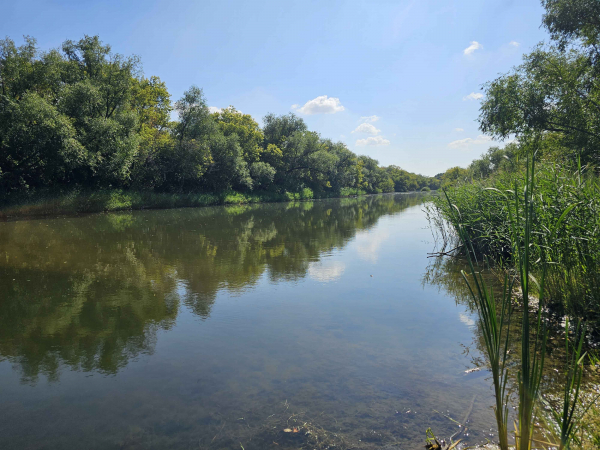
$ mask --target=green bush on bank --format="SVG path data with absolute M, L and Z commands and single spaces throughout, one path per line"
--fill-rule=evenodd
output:
M 553 312 L 583 319 L 593 324 L 596 332 L 600 332 L 600 182 L 594 171 L 584 168 L 580 170 L 566 163 L 545 162 L 539 164 L 536 170 L 536 190 L 534 197 L 533 231 L 531 253 L 534 266 L 545 258 L 549 261 L 546 290 Z M 480 258 L 486 257 L 507 267 L 511 266 L 513 244 L 510 229 L 510 215 L 524 217 L 522 204 L 517 208 L 514 201 L 514 188 L 522 194 L 525 175 L 523 171 L 502 172 L 491 178 L 458 185 L 446 190 L 451 202 L 459 211 L 460 215 L 452 215 L 447 200 L 443 196 L 433 197 L 429 212 L 452 225 L 449 229 L 456 229 L 460 223 L 472 238 L 474 248 Z
M 15 202 L 0 209 L 0 220 L 31 217 L 40 217 L 54 215 L 63 215 L 131 210 L 152 209 L 165 209 L 185 207 L 194 207 L 292 201 L 310 200 L 324 197 L 315 195 L 311 189 L 305 188 L 298 192 L 286 192 L 280 193 L 267 191 L 263 192 L 247 193 L 232 191 L 220 193 L 160 193 L 149 191 L 133 191 L 120 189 L 88 191 L 74 191 L 67 193 L 49 193 L 41 194 L 35 197 L 21 198 L 19 202 Z M 348 188 L 342 190 L 338 197 L 344 197 L 367 194 L 364 190 Z

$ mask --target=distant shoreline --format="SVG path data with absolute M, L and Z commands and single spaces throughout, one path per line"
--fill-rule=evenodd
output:
M 315 197 L 310 189 L 299 193 L 271 193 L 247 194 L 233 191 L 218 194 L 198 193 L 179 194 L 116 190 L 105 190 L 89 193 L 74 193 L 57 196 L 51 196 L 43 197 L 8 206 L 0 207 L 0 221 L 9 221 L 27 219 L 38 219 L 59 216 L 71 216 L 107 212 L 185 208 L 231 205 L 246 205 L 250 204 L 321 200 L 337 198 L 348 198 L 387 194 L 414 194 L 422 191 L 376 193 L 371 195 L 363 191 L 355 192 L 351 191 L 328 197 Z

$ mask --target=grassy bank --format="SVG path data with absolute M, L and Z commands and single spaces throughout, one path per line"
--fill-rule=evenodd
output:
M 534 153 L 527 154 L 525 170 L 512 170 L 487 179 L 484 183 L 467 183 L 451 189 L 433 201 L 430 215 L 457 251 L 466 256 L 469 269 L 462 274 L 477 310 L 484 343 L 483 350 L 491 370 L 495 393 L 499 446 L 501 450 L 509 450 L 509 410 L 512 403 L 513 389 L 518 395 L 514 436 L 517 449 L 526 450 L 537 447 L 541 444 L 566 450 L 587 441 L 594 442 L 597 438 L 587 429 L 596 421 L 595 394 L 590 392 L 588 406 L 583 404 L 580 397 L 584 366 L 588 362 L 590 372 L 595 371 L 594 353 L 588 353 L 587 327 L 598 333 L 600 323 L 598 319 L 600 268 L 600 184 L 595 173 L 553 163 L 536 166 Z M 552 386 L 551 376 L 545 368 L 549 331 L 552 321 L 552 312 L 564 330 L 564 367 L 556 369 L 557 373 L 564 372 L 563 389 Z M 509 354 L 509 337 L 516 296 L 515 286 L 519 286 L 522 313 L 519 334 L 520 354 L 515 362 Z M 504 280 L 500 296 L 487 283 L 483 273 L 487 272 L 484 260 L 501 267 Z M 561 392 L 552 403 L 542 397 L 543 393 L 553 394 Z M 517 383 L 508 383 L 509 373 L 517 369 Z M 536 422 L 542 420 L 546 425 L 536 430 Z
M 548 262 L 545 291 L 552 312 L 558 317 L 568 316 L 586 321 L 597 338 L 600 332 L 600 181 L 594 171 L 589 168 L 580 168 L 552 162 L 542 162 L 536 166 L 536 185 L 532 200 L 531 227 L 532 231 L 530 248 L 533 274 L 540 275 L 543 260 Z M 524 240 L 524 229 L 516 230 L 517 235 L 511 236 L 511 217 L 524 217 L 524 204 L 514 201 L 515 193 L 522 195 L 525 185 L 525 175 L 522 170 L 511 172 L 502 172 L 493 177 L 480 181 L 468 182 L 446 190 L 450 203 L 442 196 L 435 197 L 430 205 L 430 215 L 440 224 L 445 223 L 449 232 L 445 237 L 449 246 L 456 236 L 455 232 L 461 225 L 471 238 L 473 249 L 478 258 L 488 258 L 496 264 L 512 270 L 515 260 L 513 253 L 515 244 Z M 450 204 L 455 205 L 457 211 L 452 211 Z
M 89 192 L 72 192 L 60 195 L 54 194 L 39 195 L 35 197 L 25 198 L 15 201 L 0 208 L 0 220 L 40 217 L 55 215 L 70 215 L 87 213 L 149 209 L 163 209 L 187 207 L 195 207 L 234 204 L 242 204 L 307 200 L 316 198 L 311 190 L 307 188 L 299 192 L 293 193 L 289 192 L 281 193 L 270 192 L 254 193 L 243 193 L 231 191 L 214 194 L 210 193 L 163 193 L 132 191 L 118 189 Z M 366 191 L 348 188 L 344 188 L 338 196 L 343 197 L 355 195 L 364 195 Z

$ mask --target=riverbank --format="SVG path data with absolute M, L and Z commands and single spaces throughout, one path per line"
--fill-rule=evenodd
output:
M 58 215 L 73 215 L 91 213 L 134 210 L 151 209 L 166 209 L 188 207 L 197 207 L 236 204 L 249 204 L 309 200 L 327 197 L 315 196 L 312 190 L 306 188 L 299 192 L 293 193 L 289 192 L 281 193 L 270 192 L 254 193 L 243 193 L 232 191 L 217 193 L 159 193 L 147 191 L 130 191 L 118 189 L 89 192 L 73 192 L 61 195 L 43 195 L 0 207 L 0 221 L 31 218 L 39 218 Z M 340 198 L 367 194 L 362 190 L 345 188 L 336 197 Z

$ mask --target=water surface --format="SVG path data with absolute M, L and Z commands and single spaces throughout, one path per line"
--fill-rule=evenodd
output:
M 388 445 L 407 449 L 422 446 L 427 426 L 446 438 L 458 429 L 444 414 L 461 422 L 468 413 L 467 443 L 484 441 L 493 426 L 491 383 L 485 371 L 464 374 L 480 356 L 473 343 L 477 338 L 473 314 L 443 290 L 424 282 L 433 245 L 422 203 L 424 195 L 391 194 L 358 198 L 296 203 L 137 212 L 0 223 L 0 449 L 101 449 L 296 448 L 336 443 L 337 447 L 376 448 Z M 301 427 L 298 433 L 283 433 L 285 424 Z M 306 432 L 321 432 L 317 445 Z

